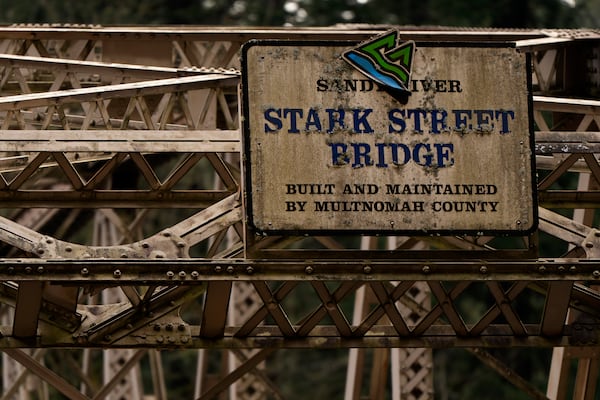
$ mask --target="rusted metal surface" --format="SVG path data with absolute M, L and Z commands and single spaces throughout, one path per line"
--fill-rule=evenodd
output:
M 11 348 L 72 348 L 267 349 L 254 358 L 241 359 L 241 369 L 226 378 L 207 394 L 220 392 L 243 373 L 265 360 L 273 348 L 408 348 L 565 346 L 565 359 L 597 354 L 599 291 L 588 284 L 600 279 L 600 237 L 589 212 L 580 220 L 553 207 L 597 208 L 599 106 L 590 86 L 580 83 L 589 73 L 582 57 L 570 56 L 597 52 L 597 30 L 399 29 L 404 40 L 447 42 L 512 42 L 531 57 L 535 143 L 539 200 L 539 231 L 509 239 L 489 235 L 401 236 L 392 249 L 360 250 L 360 237 L 304 236 L 260 236 L 246 230 L 245 198 L 242 191 L 245 171 L 240 159 L 239 49 L 250 39 L 362 41 L 384 31 L 381 27 L 297 29 L 39 27 L 0 27 L 1 83 L 0 195 L 4 209 L 0 221 L 0 300 L 7 316 L 1 327 L 0 347 L 70 394 L 67 384 Z M 235 324 L 229 317 L 236 311 L 224 305 L 229 286 L 236 281 L 244 281 L 260 304 Z M 436 303 L 416 320 L 407 317 L 397 305 L 415 286 L 429 288 Z M 95 214 L 111 219 L 117 244 L 97 246 L 85 239 Z M 371 311 L 355 321 L 341 305 L 366 288 L 375 294 Z M 85 294 L 97 294 L 109 286 L 123 292 L 123 301 L 88 305 Z M 137 40 L 156 43 L 161 59 L 149 66 L 145 52 L 125 51 Z M 536 322 L 525 321 L 517 302 L 534 298 L 541 304 Z M 462 298 L 485 292 L 481 313 L 474 317 L 461 307 Z M 581 362 L 578 395 L 594 391 L 589 378 L 597 366 Z M 315 303 L 298 315 L 288 304 L 292 296 L 307 296 Z M 577 173 L 591 184 L 564 187 L 565 178 Z M 558 244 L 551 249 L 539 246 L 538 235 L 552 236 Z M 88 386 L 95 395 L 107 393 L 114 380 L 102 388 Z M 194 303 L 192 316 L 182 317 L 182 308 Z M 571 311 L 586 318 L 569 319 Z

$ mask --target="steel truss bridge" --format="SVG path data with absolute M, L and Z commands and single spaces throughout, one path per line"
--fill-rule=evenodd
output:
M 600 314 L 600 232 L 595 212 L 600 203 L 600 30 L 513 30 L 400 28 L 401 37 L 417 41 L 512 42 L 532 58 L 539 229 L 532 236 L 512 238 L 477 236 L 361 237 L 278 237 L 257 235 L 247 228 L 242 183 L 239 49 L 250 39 L 339 40 L 360 42 L 390 27 L 348 26 L 313 29 L 278 29 L 62 26 L 20 26 L 0 27 L 0 302 L 1 306 L 0 347 L 3 353 L 3 399 L 46 398 L 55 391 L 71 399 L 167 398 L 160 349 L 194 352 L 199 367 L 186 378 L 195 384 L 194 398 L 285 398 L 266 371 L 270 356 L 284 348 L 348 348 L 345 399 L 384 399 L 386 391 L 395 399 L 432 399 L 432 348 L 465 348 L 532 398 L 594 399 L 599 368 Z M 489 352 L 488 348 L 554 348 L 545 392 L 525 380 Z M 140 363 L 150 364 L 152 393 L 140 385 Z M 225 367 L 211 372 L 207 359 L 216 351 Z M 102 378 L 91 365 L 102 348 Z

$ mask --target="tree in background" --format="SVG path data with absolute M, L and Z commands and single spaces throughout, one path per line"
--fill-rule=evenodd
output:
M 339 23 L 389 24 L 400 25 L 430 25 L 509 28 L 565 28 L 586 27 L 593 28 L 600 24 L 600 4 L 593 0 L 455 0 L 450 2 L 443 0 L 212 0 L 125 0 L 113 1 L 91 0 L 86 1 L 38 0 L 23 2 L 0 0 L 0 23 L 64 23 L 122 25 L 130 24 L 153 25 L 161 24 L 246 25 L 279 26 L 285 25 L 302 26 L 327 26 Z

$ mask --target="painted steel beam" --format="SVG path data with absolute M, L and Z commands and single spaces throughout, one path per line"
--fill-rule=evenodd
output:
M 575 281 L 600 280 L 600 259 L 548 258 L 525 260 L 492 260 L 470 259 L 409 260 L 400 258 L 405 254 L 399 253 L 398 259 L 374 260 L 332 259 L 328 260 L 273 260 L 178 258 L 138 259 L 107 258 L 99 259 L 43 259 L 21 258 L 0 259 L 0 280 L 31 281 L 43 281 L 78 284 L 126 283 L 130 284 L 148 282 L 163 283 L 194 284 L 207 281 L 263 280 L 278 281 L 391 281 L 400 280 L 423 281 L 486 281 L 490 280 L 509 281 Z

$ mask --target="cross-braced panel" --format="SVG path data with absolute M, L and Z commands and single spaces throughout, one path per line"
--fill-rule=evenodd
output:
M 566 95 L 589 97 L 575 75 L 582 69 L 580 59 L 571 55 L 583 49 L 597 55 L 597 34 L 592 31 L 583 36 L 576 32 L 407 30 L 401 36 L 417 40 L 466 41 L 517 41 L 518 48 L 533 53 L 535 138 L 539 183 L 539 232 L 527 237 L 449 236 L 398 238 L 394 249 L 362 251 L 359 237 L 261 237 L 246 229 L 241 184 L 241 144 L 237 60 L 240 44 L 252 38 L 362 40 L 381 30 L 187 30 L 91 28 L 69 30 L 1 28 L 0 118 L 0 200 L 5 209 L 0 219 L 2 303 L 13 319 L 1 326 L 0 346 L 70 397 L 81 398 L 59 377 L 47 374 L 33 357 L 14 349 L 25 347 L 138 348 L 258 348 L 256 353 L 235 352 L 240 367 L 225 374 L 220 382 L 203 392 L 204 399 L 216 395 L 251 370 L 264 388 L 278 396 L 268 376 L 256 369 L 278 348 L 392 347 L 401 348 L 564 346 L 579 348 L 597 344 L 599 293 L 584 282 L 600 279 L 597 251 L 600 239 L 592 213 L 577 219 L 575 210 L 597 208 L 600 177 L 597 100 L 567 100 Z M 96 216 L 112 221 L 118 245 L 93 245 L 91 239 Z M 234 281 L 242 281 L 256 303 L 243 313 L 228 304 Z M 402 385 L 414 385 L 414 395 L 430 393 L 419 379 L 426 369 L 409 367 Z M 372 302 L 361 318 L 353 319 L 352 301 L 360 291 L 372 293 Z M 123 293 L 122 301 L 92 304 L 86 299 L 110 287 Z M 155 65 L 143 64 L 150 44 L 162 55 Z M 430 307 L 416 300 L 417 291 L 430 295 Z M 137 363 L 147 353 L 140 349 L 126 366 Z M 538 240 L 538 236 L 555 238 L 549 249 Z M 111 388 L 93 388 L 96 397 Z M 579 316 L 567 320 L 569 311 Z

